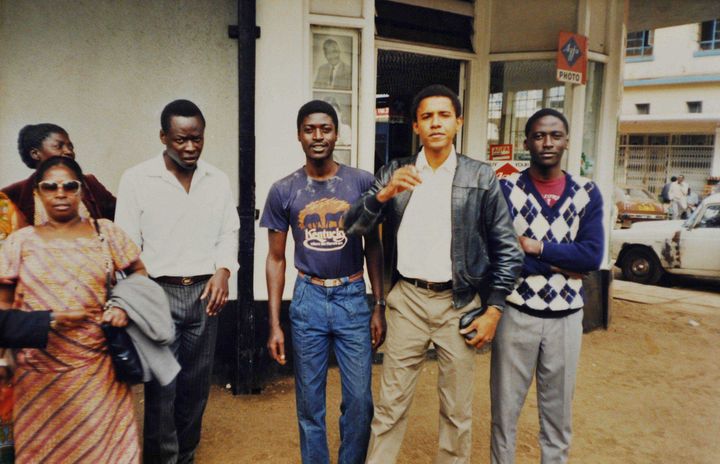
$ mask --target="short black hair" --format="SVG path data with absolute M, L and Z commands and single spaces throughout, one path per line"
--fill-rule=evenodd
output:
M 35 189 L 42 180 L 46 172 L 52 168 L 58 166 L 63 166 L 72 171 L 75 175 L 77 180 L 83 182 L 83 173 L 79 164 L 72 158 L 64 156 L 53 156 L 40 163 L 37 169 L 35 179 Z
M 557 118 L 562 121 L 566 131 L 569 135 L 569 126 L 568 122 L 566 118 L 563 114 L 556 110 L 551 108 L 543 108 L 534 113 L 527 121 L 525 127 L 525 137 L 528 137 L 533 124 L 538 120 L 543 117 L 548 116 L 552 116 Z
M 300 132 L 300 128 L 305 117 L 311 114 L 318 113 L 326 114 L 331 117 L 337 132 L 338 127 L 338 119 L 337 112 L 330 103 L 320 100 L 312 100 L 301 106 L 298 112 L 296 124 L 298 132 Z
M 445 85 L 435 84 L 426 87 L 416 94 L 413 100 L 411 109 L 412 113 L 412 120 L 417 121 L 417 111 L 420 104 L 425 98 L 441 96 L 439 97 L 446 97 L 450 99 L 454 108 L 456 117 L 462 116 L 462 106 L 459 98 L 457 94 Z
M 677 177 L 676 176 L 672 176 L 670 179 L 671 182 L 673 182 L 677 181 Z
M 205 119 L 199 107 L 194 103 L 188 100 L 183 99 L 179 99 L 171 102 L 165 106 L 161 114 L 161 127 L 164 133 L 168 132 L 170 128 L 170 124 L 172 116 L 192 117 L 199 116 L 205 127 Z
M 36 169 L 38 162 L 31 155 L 32 149 L 40 149 L 44 140 L 51 135 L 56 133 L 68 135 L 65 129 L 55 124 L 49 123 L 40 123 L 42 124 L 28 125 L 24 126 L 20 131 L 18 137 L 18 149 L 21 159 L 26 166 L 32 169 Z

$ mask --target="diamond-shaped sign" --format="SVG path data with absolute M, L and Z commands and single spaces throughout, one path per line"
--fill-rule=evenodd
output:
M 561 82 L 584 85 L 587 79 L 587 57 L 588 53 L 587 42 L 587 37 L 579 34 L 561 31 L 558 40 L 558 46 L 556 58 L 556 79 Z
M 576 42 L 572 36 L 565 44 L 562 48 L 562 53 L 569 66 L 574 66 L 577 61 L 582 55 L 581 49 Z

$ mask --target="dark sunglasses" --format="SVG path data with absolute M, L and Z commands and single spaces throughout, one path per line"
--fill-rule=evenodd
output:
M 60 183 L 49 181 L 42 181 L 38 183 L 38 188 L 40 192 L 45 193 L 53 193 L 58 191 L 58 189 L 62 189 L 64 193 L 69 194 L 75 194 L 79 192 L 81 188 L 81 182 L 77 180 L 72 180 Z

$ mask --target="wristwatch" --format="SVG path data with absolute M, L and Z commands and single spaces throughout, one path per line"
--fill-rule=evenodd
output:
M 49 325 L 51 329 L 55 329 L 57 326 L 57 321 L 54 312 L 50 312 L 49 318 L 50 316 L 50 321 Z
M 382 306 L 383 308 L 386 307 L 386 302 L 384 298 L 380 298 L 375 300 L 374 306 Z

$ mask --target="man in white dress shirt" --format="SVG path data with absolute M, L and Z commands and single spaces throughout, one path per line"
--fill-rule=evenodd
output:
M 176 337 L 172 349 L 182 368 L 174 382 L 163 388 L 154 381 L 145 384 L 144 463 L 193 463 L 196 448 L 199 442 L 202 418 L 208 397 L 217 330 L 217 315 L 228 300 L 228 281 L 231 273 L 238 268 L 237 259 L 239 221 L 228 177 L 223 172 L 199 159 L 203 148 L 205 120 L 199 108 L 188 100 L 177 100 L 168 104 L 162 112 L 160 138 L 165 147 L 162 155 L 146 161 L 126 171 L 121 178 L 115 220 L 143 250 L 141 256 L 150 276 L 163 287 L 168 297 L 176 329 Z
M 408 423 L 408 412 L 426 353 L 431 341 L 436 350 L 438 362 L 439 440 L 435 463 L 470 463 L 471 444 L 474 350 L 491 342 L 505 305 L 505 297 L 512 291 L 522 263 L 522 255 L 494 172 L 490 166 L 456 152 L 453 141 L 463 123 L 459 97 L 445 86 L 432 85 L 417 94 L 412 106 L 413 128 L 424 146 L 417 156 L 393 160 L 376 174 L 375 184 L 350 209 L 344 218 L 348 234 L 363 234 L 383 220 L 397 238 L 393 250 L 395 283 L 387 298 L 387 335 L 379 399 L 376 403 L 366 464 L 388 464 L 396 461 Z M 464 330 L 459 329 L 461 314 L 480 307 L 487 309 Z

